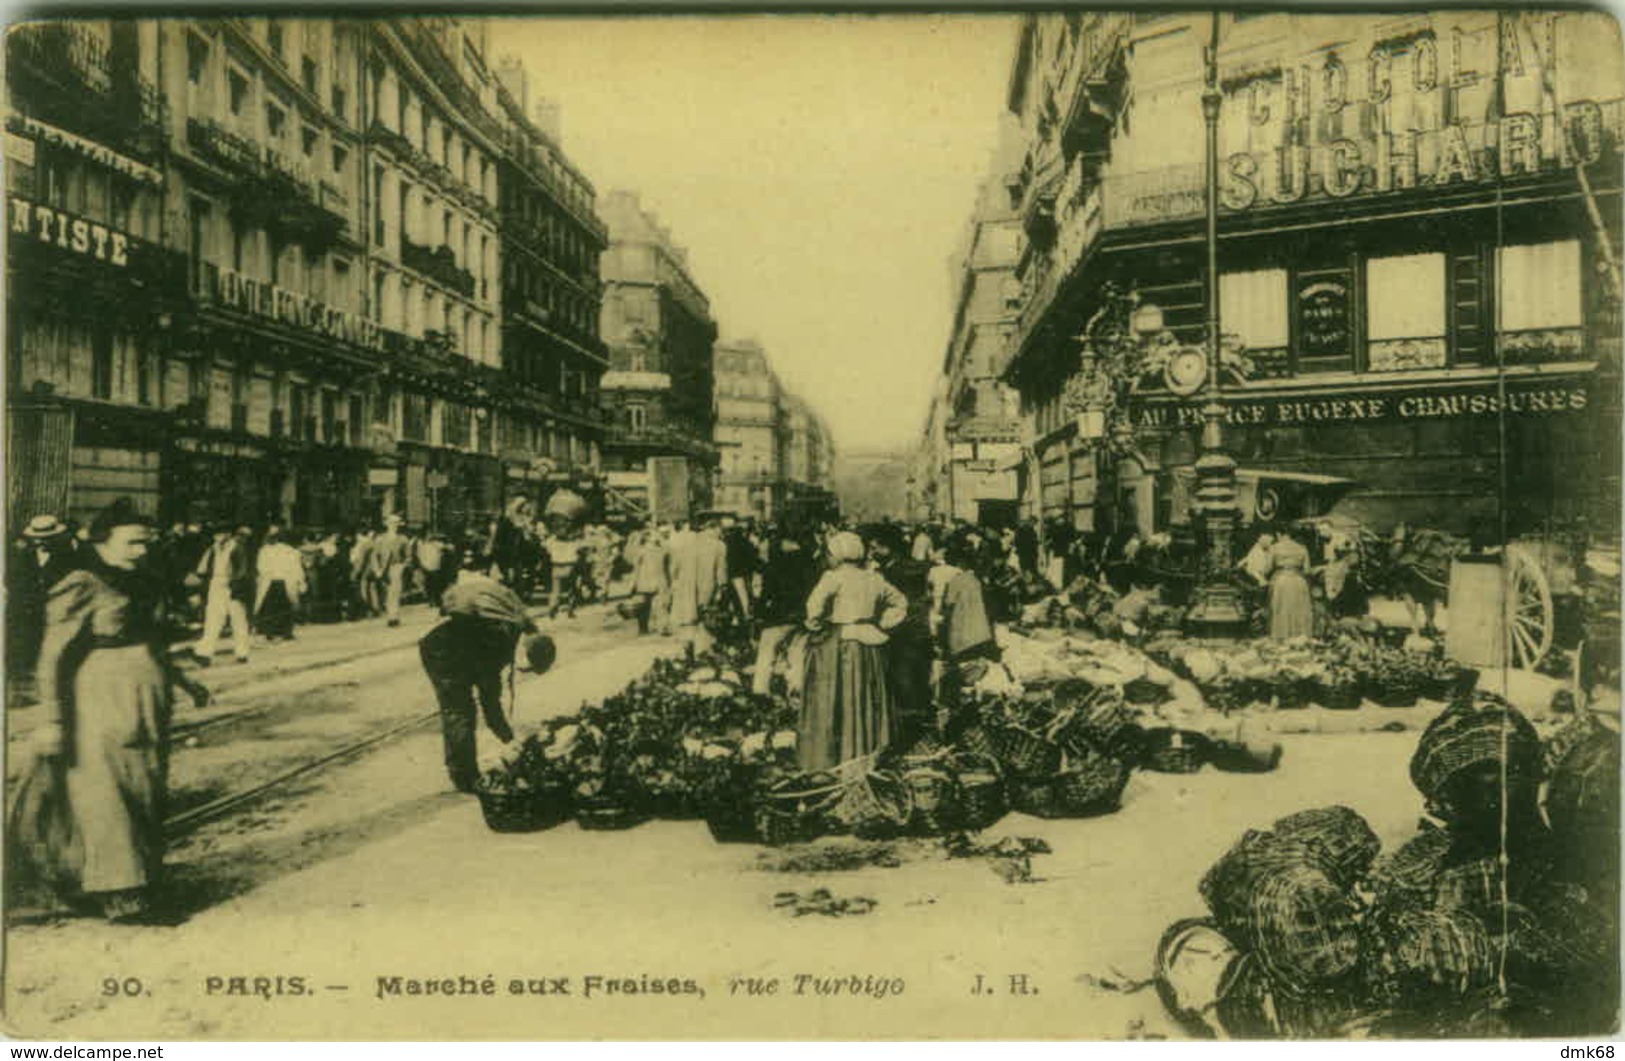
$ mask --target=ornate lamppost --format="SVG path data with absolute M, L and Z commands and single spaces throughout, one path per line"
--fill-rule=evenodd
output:
M 1206 138 L 1205 192 L 1206 222 L 1207 383 L 1203 408 L 1202 452 L 1196 463 L 1196 506 L 1200 519 L 1202 558 L 1194 602 L 1187 621 L 1193 633 L 1208 636 L 1234 636 L 1245 631 L 1246 615 L 1239 590 L 1233 582 L 1235 534 L 1240 515 L 1237 504 L 1236 463 L 1225 450 L 1223 428 L 1226 410 L 1221 390 L 1221 357 L 1217 247 L 1218 123 L 1222 101 L 1217 68 L 1219 12 L 1212 12 L 1209 43 L 1204 52 L 1206 78 L 1202 99 Z

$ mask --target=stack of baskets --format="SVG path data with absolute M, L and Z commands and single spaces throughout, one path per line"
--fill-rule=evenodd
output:
M 562 785 L 536 787 L 511 783 L 488 776 L 481 779 L 475 790 L 480 802 L 482 815 L 489 829 L 502 833 L 523 833 L 540 831 L 557 825 L 569 819 L 573 812 L 571 793 Z

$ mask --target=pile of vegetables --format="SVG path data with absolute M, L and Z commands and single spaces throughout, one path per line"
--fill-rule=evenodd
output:
M 1430 643 L 1395 646 L 1346 628 L 1324 639 L 1259 640 L 1236 644 L 1173 638 L 1160 639 L 1146 646 L 1149 654 L 1197 685 L 1209 707 L 1226 712 L 1269 703 L 1280 709 L 1302 708 L 1313 702 L 1329 708 L 1350 709 L 1369 699 L 1386 706 L 1409 707 L 1420 698 L 1444 699 L 1466 671 Z

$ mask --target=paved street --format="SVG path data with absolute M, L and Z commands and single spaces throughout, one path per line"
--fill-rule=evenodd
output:
M 269 1006 L 280 1038 L 602 1036 L 635 1020 L 638 1036 L 878 1036 L 928 1026 L 942 1036 L 1175 1035 L 1150 989 L 1122 990 L 1148 977 L 1151 950 L 1166 923 L 1201 911 L 1194 885 L 1205 868 L 1244 827 L 1266 824 L 1286 808 L 1345 801 L 1365 813 L 1387 843 L 1413 828 L 1420 808 L 1404 774 L 1415 733 L 1286 737 L 1286 760 L 1275 775 L 1135 775 L 1122 813 L 1094 820 L 1044 822 L 1012 814 L 987 834 L 1046 838 L 1055 852 L 1034 858 L 1032 883 L 1007 883 L 982 860 L 947 860 L 932 841 L 909 841 L 894 846 L 895 866 L 811 873 L 764 868 L 779 856 L 758 847 L 715 844 L 701 822 L 657 822 L 621 834 L 584 832 L 571 822 L 545 834 L 502 836 L 488 832 L 475 802 L 447 791 L 431 726 L 313 777 L 305 784 L 190 835 L 171 854 L 189 920 L 174 929 L 108 928 L 90 920 L 20 928 L 13 935 L 7 1002 L 16 1030 L 50 1037 L 230 1037 L 264 1034 Z M 521 726 L 603 695 L 671 644 L 563 630 L 561 664 L 553 673 L 521 684 Z M 377 717 L 384 702 L 403 712 L 407 696 L 426 697 L 420 678 L 404 667 L 367 691 L 350 684 L 326 694 L 315 714 Z M 587 975 L 694 978 L 703 998 L 581 996 Z M 494 975 L 498 997 L 380 998 L 379 980 Z M 794 995 L 796 975 L 902 977 L 903 993 L 883 999 Z M 877 901 L 871 914 L 847 917 L 791 917 L 773 902 L 782 890 L 832 892 Z M 269 724 L 242 739 L 299 743 L 322 729 L 310 713 Z M 510 996 L 511 979 L 569 978 L 572 994 L 558 997 Z M 136 978 L 157 1005 L 101 997 L 103 977 Z M 780 978 L 784 996 L 730 997 L 729 981 L 739 977 Z M 1025 973 L 1047 1003 L 1069 993 L 1078 1005 L 1037 1004 L 1033 995 L 1011 994 L 1008 975 Z M 265 977 L 268 998 L 228 996 L 230 977 Z M 316 995 L 276 996 L 301 976 Z M 971 994 L 977 972 L 998 992 Z

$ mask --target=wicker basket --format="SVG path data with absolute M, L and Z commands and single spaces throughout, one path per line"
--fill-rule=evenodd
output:
M 1363 701 L 1362 686 L 1357 682 L 1346 682 L 1332 683 L 1317 683 L 1313 696 L 1314 700 L 1322 707 L 1334 710 L 1351 710 L 1359 708 Z
M 1121 796 L 1133 768 L 1102 753 L 1079 757 L 1069 757 L 1062 770 L 1052 780 L 1054 800 L 1060 811 L 1067 816 L 1084 817 L 1113 812 L 1121 806 Z
M 753 806 L 747 805 L 740 807 L 726 807 L 719 803 L 708 809 L 704 820 L 714 841 L 718 843 L 759 843 Z
M 529 789 L 516 791 L 492 791 L 482 785 L 477 791 L 483 817 L 489 830 L 501 833 L 524 833 L 541 831 L 555 826 L 570 818 L 572 809 L 569 791 L 563 788 Z
M 576 810 L 576 820 L 582 829 L 592 831 L 617 831 L 631 828 L 647 820 L 647 814 L 640 808 L 618 798 L 601 796 L 579 801 Z
M 1060 746 L 1035 733 L 1018 726 L 1006 726 L 995 732 L 994 737 L 998 758 L 1007 773 L 1013 776 L 1031 778 L 1051 776 L 1059 766 L 1062 751 Z
M 1193 773 L 1199 771 L 1211 755 L 1211 741 L 1205 735 L 1170 728 L 1147 731 L 1141 765 L 1148 770 L 1167 773 Z
M 908 824 L 910 831 L 923 835 L 940 835 L 958 827 L 962 814 L 957 781 L 951 772 L 942 765 L 918 765 L 903 774 L 901 780 L 908 792 L 911 804 L 911 812 Z
M 1303 864 L 1264 877 L 1252 891 L 1249 913 L 1258 956 L 1278 984 L 1299 986 L 1324 985 L 1343 979 L 1356 970 L 1362 953 L 1357 902 L 1322 870 Z
M 760 841 L 770 846 L 808 842 L 830 831 L 835 823 L 832 814 L 842 797 L 843 790 L 840 782 L 826 776 L 789 778 L 759 793 L 756 800 L 754 814 L 755 830 Z
M 973 725 L 963 730 L 955 742 L 955 746 L 959 752 L 993 759 L 997 759 L 997 746 L 990 731 L 981 725 Z
M 1211 746 L 1210 762 L 1216 769 L 1227 772 L 1246 773 L 1261 773 L 1273 771 L 1279 764 L 1283 754 L 1283 747 L 1279 743 L 1263 744 L 1214 740 Z
M 960 827 L 973 831 L 989 827 L 1004 817 L 1009 808 L 1007 791 L 996 760 L 990 757 L 969 755 L 959 755 L 953 760 L 960 806 Z
M 1222 988 L 1234 981 L 1234 966 L 1243 956 L 1210 919 L 1191 918 L 1176 922 L 1167 929 L 1159 941 L 1156 951 L 1153 982 L 1158 995 L 1167 1011 L 1191 1036 L 1208 1039 L 1218 1038 L 1226 1031 L 1217 1019 L 1216 1011 Z
M 1341 805 L 1300 811 L 1277 820 L 1271 828 L 1276 837 L 1285 841 L 1296 841 L 1316 845 L 1316 865 L 1327 872 L 1334 881 L 1346 888 L 1352 886 L 1366 876 L 1381 847 L 1381 842 L 1364 818 L 1352 809 Z
M 1144 678 L 1138 678 L 1127 683 L 1123 688 L 1123 694 L 1127 703 L 1139 706 L 1155 706 L 1166 702 L 1173 697 L 1167 687 Z
M 1309 682 L 1299 679 L 1276 682 L 1271 688 L 1276 710 L 1300 710 L 1308 707 L 1310 700 L 1311 686 Z
M 1019 812 L 1041 818 L 1052 819 L 1072 816 L 1061 802 L 1054 779 L 1015 778 L 1010 780 L 1007 785 L 1011 808 Z
M 1416 705 L 1418 698 L 1418 689 L 1412 684 L 1381 684 L 1373 682 L 1367 686 L 1367 696 L 1381 706 L 1391 708 L 1410 708 Z

